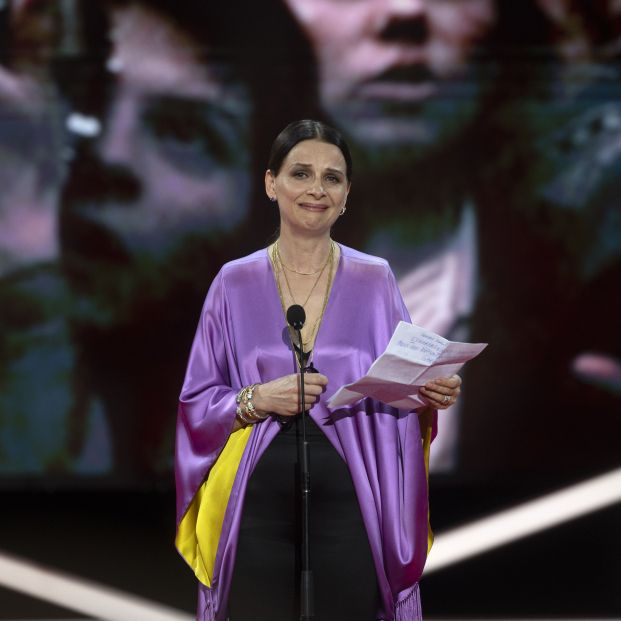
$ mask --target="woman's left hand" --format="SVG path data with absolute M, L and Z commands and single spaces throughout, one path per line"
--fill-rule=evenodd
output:
M 460 386 L 462 381 L 459 375 L 452 375 L 451 377 L 443 378 L 437 378 L 426 383 L 419 391 L 424 401 L 429 405 L 436 409 L 446 409 L 455 403 L 460 393 Z

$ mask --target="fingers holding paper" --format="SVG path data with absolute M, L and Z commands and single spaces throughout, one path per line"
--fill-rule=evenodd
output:
M 420 388 L 420 396 L 430 406 L 437 409 L 446 409 L 455 403 L 460 393 L 460 388 L 462 381 L 460 375 L 454 375 L 444 378 L 439 378 L 429 381 Z
M 328 400 L 327 405 L 332 409 L 353 404 L 365 397 L 370 397 L 393 407 L 409 410 L 420 408 L 424 404 L 435 409 L 445 409 L 456 402 L 462 378 L 454 374 L 468 361 L 479 355 L 488 346 L 484 343 L 464 343 L 450 341 L 419 326 L 400 321 L 386 349 L 373 363 L 365 375 L 356 381 L 341 386 Z M 442 374 L 443 378 L 435 378 L 435 374 Z

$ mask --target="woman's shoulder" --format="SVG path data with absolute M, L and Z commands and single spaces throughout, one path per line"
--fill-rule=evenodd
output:
M 264 280 L 270 273 L 269 260 L 266 249 L 261 249 L 246 256 L 226 262 L 221 267 L 211 282 L 209 286 L 208 298 L 215 296 L 223 296 L 227 298 L 231 295 L 235 295 L 236 292 L 254 288 Z
M 381 257 L 371 255 L 341 244 L 339 244 L 343 260 L 350 265 L 358 267 L 369 272 L 384 276 L 391 271 L 387 260 Z
M 369 307 L 374 309 L 374 317 L 384 316 L 389 318 L 391 324 L 397 319 L 406 319 L 407 315 L 395 277 L 386 259 L 359 251 L 340 244 L 342 261 L 342 278 L 338 283 L 346 291 L 345 298 L 364 295 Z M 395 322 L 390 329 L 394 328 Z M 386 312 L 382 313 L 383 308 Z
M 270 263 L 267 250 L 264 248 L 245 256 L 229 261 L 222 265 L 211 286 L 221 287 L 224 291 L 235 290 L 239 287 L 245 288 L 254 285 L 270 275 Z

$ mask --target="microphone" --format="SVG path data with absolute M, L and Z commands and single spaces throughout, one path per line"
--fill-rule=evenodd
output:
M 305 405 L 305 398 L 304 375 L 306 371 L 304 363 L 304 355 L 301 330 L 305 323 L 306 315 L 304 308 L 300 305 L 294 303 L 286 310 L 286 318 L 289 325 L 298 333 L 299 347 L 296 346 L 292 338 L 292 344 L 298 355 L 298 361 L 300 369 L 299 384 L 301 407 L 301 435 L 297 434 L 298 452 L 297 476 L 300 494 L 301 529 L 300 554 L 301 559 L 300 578 L 300 621 L 312 621 L 314 617 L 314 599 L 313 574 L 310 563 L 309 511 L 310 487 L 310 466 L 309 443 L 307 438 L 305 418 L 308 414 Z
M 286 312 L 286 319 L 290 326 L 296 330 L 301 330 L 304 325 L 306 317 L 305 312 L 303 307 L 297 304 L 294 304 L 289 307 Z

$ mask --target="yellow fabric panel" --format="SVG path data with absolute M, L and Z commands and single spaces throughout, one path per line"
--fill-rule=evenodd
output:
M 426 407 L 419 416 L 419 421 L 423 443 L 424 459 L 427 482 L 429 482 L 429 463 L 431 440 L 433 425 L 433 410 Z M 431 527 L 429 509 L 428 512 L 428 555 L 434 540 L 434 535 Z
M 249 425 L 232 433 L 206 479 L 197 491 L 179 525 L 176 538 L 176 548 L 193 570 L 198 580 L 209 588 L 211 584 L 216 556 L 224 518 L 235 477 L 252 429 Z

